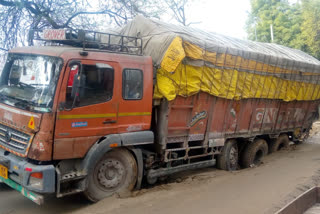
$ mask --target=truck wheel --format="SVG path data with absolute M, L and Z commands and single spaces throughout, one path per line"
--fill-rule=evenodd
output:
M 137 164 L 135 159 L 129 151 L 125 149 L 115 149 L 108 152 L 101 158 L 94 168 L 93 172 L 88 175 L 88 187 L 84 194 L 90 201 L 95 202 L 114 194 L 118 194 L 122 196 L 129 193 L 133 190 L 136 183 L 137 177 Z
M 221 153 L 217 157 L 217 168 L 228 171 L 233 171 L 238 169 L 238 148 L 236 140 L 228 140 L 225 144 Z
M 269 145 L 269 153 L 272 153 L 280 150 L 286 148 L 290 147 L 289 146 L 290 141 L 287 135 L 285 134 L 280 135 L 277 139 L 271 141 Z
M 241 159 L 241 165 L 245 168 L 251 167 L 251 166 L 260 164 L 264 156 L 268 154 L 268 146 L 265 140 L 261 139 L 257 139 L 252 142 L 249 143 L 245 149 L 243 153 L 243 155 Z

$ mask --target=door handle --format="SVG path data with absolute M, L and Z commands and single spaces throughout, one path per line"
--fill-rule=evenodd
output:
M 105 124 L 113 124 L 117 122 L 116 120 L 106 120 L 102 123 Z

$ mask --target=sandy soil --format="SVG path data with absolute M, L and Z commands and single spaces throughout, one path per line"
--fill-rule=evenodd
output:
M 49 198 L 43 206 L 39 207 L 23 197 L 14 191 L 4 188 L 0 192 L 0 214 L 41 213 L 68 213 L 79 214 L 92 213 L 96 214 L 113 213 L 113 214 L 122 213 L 138 214 L 145 213 L 178 213 L 252 213 L 273 213 L 300 194 L 306 190 L 318 184 L 320 180 L 320 123 L 317 123 L 311 132 L 312 136 L 308 139 L 307 143 L 299 145 L 291 145 L 289 150 L 277 152 L 266 157 L 263 164 L 258 167 L 242 170 L 235 172 L 227 172 L 211 168 L 186 172 L 178 174 L 171 178 L 167 181 L 157 185 L 134 192 L 133 197 L 125 198 L 121 198 L 112 197 L 95 204 L 90 204 L 80 196 L 74 196 L 61 199 Z

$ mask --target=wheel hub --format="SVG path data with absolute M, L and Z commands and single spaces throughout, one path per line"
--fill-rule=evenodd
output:
M 100 184 L 104 187 L 108 189 L 112 189 L 118 187 L 123 179 L 124 178 L 124 174 L 125 172 L 124 167 L 121 162 L 120 162 L 116 160 L 106 160 L 106 161 L 102 163 L 98 171 L 98 180 Z
M 238 153 L 236 148 L 232 147 L 230 150 L 230 165 L 232 166 L 236 166 L 238 162 Z

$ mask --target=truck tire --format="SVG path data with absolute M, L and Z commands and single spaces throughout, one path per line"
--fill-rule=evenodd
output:
M 282 149 L 285 149 L 289 147 L 290 139 L 289 141 L 288 135 L 284 134 L 280 135 L 277 139 L 272 140 L 269 145 L 269 153 L 272 153 L 278 151 Z
M 136 182 L 138 173 L 136 160 L 130 152 L 126 149 L 120 148 L 121 149 L 116 149 L 106 153 L 98 162 L 94 168 L 92 173 L 88 174 L 88 187 L 84 193 L 87 198 L 92 202 L 96 202 L 104 198 L 117 194 L 120 196 L 124 196 L 129 194 L 134 189 Z
M 246 168 L 250 167 L 254 165 L 259 165 L 261 162 L 264 156 L 268 154 L 268 146 L 265 140 L 261 139 L 257 139 L 252 142 L 249 143 L 246 147 L 244 151 L 241 159 L 241 163 L 242 167 Z
M 238 148 L 236 140 L 228 140 L 225 144 L 221 153 L 217 157 L 217 168 L 228 171 L 234 171 L 238 169 L 238 158 L 239 160 Z

